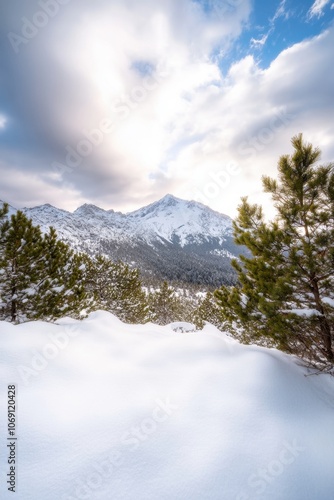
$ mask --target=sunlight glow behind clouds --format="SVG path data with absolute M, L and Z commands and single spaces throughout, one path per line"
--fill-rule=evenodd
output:
M 1 129 L 5 128 L 7 121 L 6 117 L 0 114 L 0 129 Z
M 22 171 L 20 187 L 14 175 L 7 179 L 5 192 L 0 190 L 0 199 L 5 197 L 15 206 L 28 205 L 29 193 L 23 194 L 24 178 L 39 179 L 37 183 L 28 182 L 32 203 L 51 203 L 63 208 L 74 208 L 84 201 L 106 208 L 128 211 L 160 198 L 168 192 L 183 198 L 196 198 L 212 184 L 212 176 L 224 170 L 231 162 L 240 166 L 240 174 L 230 179 L 230 183 L 215 195 L 201 200 L 217 210 L 233 215 L 241 195 L 249 194 L 258 200 L 261 174 L 274 174 L 279 155 L 290 152 L 290 137 L 303 131 L 307 140 L 317 139 L 317 145 L 324 146 L 326 160 L 334 153 L 332 143 L 327 139 L 334 136 L 331 118 L 333 113 L 332 92 L 334 77 L 332 60 L 333 30 L 283 51 L 267 69 L 262 69 L 254 56 L 248 54 L 234 61 L 224 73 L 220 63 L 249 21 L 251 1 L 243 0 L 211 3 L 211 10 L 189 0 L 133 1 L 99 0 L 94 3 L 82 0 L 80 11 L 74 2 L 63 7 L 60 14 L 16 55 L 13 51 L 4 54 L 7 59 L 7 95 L 11 96 L 11 112 L 17 127 L 12 139 L 13 146 L 2 146 L 3 163 L 0 172 Z M 51 169 L 54 162 L 65 163 L 68 148 L 76 152 L 87 136 L 96 137 L 90 153 L 82 156 L 77 165 L 62 174 Z M 114 125 L 111 132 L 95 132 L 106 119 Z M 275 19 L 287 16 L 284 0 L 276 10 Z M 267 38 L 253 37 L 254 42 L 264 45 Z M 31 20 L 34 12 L 21 11 Z M 267 28 L 272 27 L 273 19 L 269 19 Z

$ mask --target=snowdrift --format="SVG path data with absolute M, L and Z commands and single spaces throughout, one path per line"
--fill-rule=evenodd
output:
M 54 324 L 32 322 L 16 326 L 0 322 L 0 378 L 1 382 L 0 415 L 0 498 L 23 500 L 71 500 L 82 499 L 105 500 L 260 500 L 332 500 L 334 496 L 334 380 L 326 375 L 306 377 L 307 371 L 292 358 L 274 350 L 240 345 L 208 324 L 202 333 L 176 333 L 170 327 L 126 325 L 109 313 L 98 311 L 81 322 L 65 318 Z M 8 384 L 16 384 L 17 445 L 16 494 L 8 490 L 7 389 Z

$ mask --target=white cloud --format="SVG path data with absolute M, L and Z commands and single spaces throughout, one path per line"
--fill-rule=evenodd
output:
M 251 38 L 251 47 L 260 48 L 262 48 L 265 44 L 269 35 L 269 33 L 262 35 L 262 37 L 258 39 Z
M 278 18 L 283 17 L 288 20 L 289 15 L 289 11 L 286 10 L 286 0 L 281 0 L 281 1 L 275 12 L 274 16 L 270 19 L 269 20 L 270 28 L 267 33 L 263 34 L 260 38 L 256 38 L 252 37 L 251 40 L 251 48 L 260 49 L 266 44 L 268 37 L 272 34 L 275 29 L 275 23 Z
M 70 3 L 62 13 L 61 22 L 53 21 L 27 53 L 29 70 L 23 90 L 30 117 L 34 114 L 34 128 L 40 127 L 48 139 L 55 141 L 54 156 L 44 168 L 51 170 L 51 162 L 65 161 L 66 147 L 76 148 L 83 138 L 83 132 L 96 129 L 104 118 L 115 122 L 114 132 L 104 135 L 103 141 L 74 171 L 63 177 L 81 194 L 105 206 L 115 204 L 121 209 L 125 209 L 142 193 L 155 198 L 164 194 L 168 187 L 174 187 L 167 168 L 169 158 L 176 154 L 174 145 L 187 141 L 192 132 L 192 125 L 180 132 L 177 120 L 193 110 L 198 96 L 205 95 L 207 88 L 220 84 L 221 76 L 218 66 L 211 58 L 212 51 L 221 45 L 228 45 L 240 32 L 250 13 L 250 1 L 246 0 L 224 12 L 220 9 L 207 14 L 196 4 L 187 0 L 141 1 L 129 0 L 125 2 L 111 1 L 99 2 L 99 8 L 84 0 L 82 10 L 73 23 L 74 14 L 78 14 L 77 7 Z M 150 89 L 145 88 L 145 77 L 133 68 L 146 62 L 154 70 L 149 82 Z M 51 80 L 46 60 L 53 68 Z M 67 200 L 62 197 L 62 204 L 66 209 Z M 22 163 L 27 161 L 22 154 Z
M 331 0 L 315 0 L 308 13 L 309 18 L 316 17 L 320 18 L 323 14 L 323 11 L 325 7 L 329 2 Z
M 333 159 L 334 130 L 331 119 L 333 115 L 332 90 L 334 83 L 334 68 L 332 63 L 333 29 L 311 40 L 296 45 L 281 53 L 268 69 L 262 70 L 251 55 L 234 63 L 225 77 L 220 71 L 217 60 L 211 56 L 213 51 L 228 48 L 231 38 L 238 36 L 250 13 L 250 2 L 238 2 L 238 9 L 221 16 L 203 12 L 199 6 L 186 0 L 106 2 L 102 9 L 82 0 L 84 7 L 79 16 L 74 17 L 76 7 L 69 3 L 60 23 L 52 24 L 45 33 L 48 43 L 42 38 L 35 40 L 25 62 L 28 69 L 21 90 L 28 112 L 28 127 L 34 117 L 34 132 L 39 126 L 48 141 L 54 141 L 47 161 L 42 161 L 40 151 L 36 162 L 36 147 L 30 155 L 15 149 L 2 172 L 27 169 L 27 176 L 20 176 L 20 190 L 13 175 L 12 182 L 0 196 L 12 202 L 24 198 L 26 205 L 48 202 L 70 209 L 87 200 L 103 207 L 127 211 L 155 200 L 169 192 L 181 197 L 199 199 L 220 211 L 234 215 L 240 196 L 250 194 L 253 201 L 267 201 L 261 194 L 261 174 L 275 175 L 279 155 L 290 152 L 290 138 L 298 132 L 304 132 L 306 138 L 323 148 L 325 159 Z M 74 148 L 83 137 L 83 130 L 90 131 L 98 127 L 103 119 L 115 121 L 115 127 L 80 165 L 67 175 L 61 185 L 51 169 L 51 161 L 64 161 L 67 144 Z M 228 187 L 212 190 L 212 175 L 223 179 L 225 170 L 231 162 L 239 165 L 241 174 L 231 177 Z M 137 69 L 146 66 L 153 68 L 149 89 L 145 88 L 145 75 Z M 29 176 L 28 164 L 39 171 Z M 35 182 L 37 174 L 41 182 Z
M 178 194 L 188 197 L 202 197 L 207 191 L 207 202 L 216 209 L 233 214 L 241 196 L 249 194 L 252 201 L 268 203 L 267 196 L 261 194 L 261 177 L 264 173 L 275 175 L 279 156 L 291 151 L 290 139 L 295 134 L 303 132 L 307 140 L 312 142 L 323 150 L 324 161 L 331 161 L 334 156 L 334 129 L 331 119 L 334 109 L 331 98 L 331 89 L 334 84 L 334 70 L 329 69 L 334 39 L 334 32 L 330 31 L 309 41 L 298 44 L 283 52 L 268 69 L 263 70 L 259 68 L 253 58 L 249 56 L 233 65 L 226 79 L 221 81 L 220 87 L 208 86 L 201 94 L 197 93 L 187 113 L 175 118 L 180 137 L 186 129 L 196 136 L 203 137 L 185 147 L 168 165 L 168 171 L 171 178 L 178 179 Z M 238 163 L 241 173 L 237 176 L 233 177 L 224 189 L 215 189 L 212 183 L 212 174 L 223 171 L 230 162 Z M 327 73 L 326 80 L 322 76 Z
M 286 10 L 286 0 L 281 0 L 281 1 L 273 17 L 270 21 L 273 24 L 279 17 L 283 17 L 287 18 L 288 17 L 288 13 Z

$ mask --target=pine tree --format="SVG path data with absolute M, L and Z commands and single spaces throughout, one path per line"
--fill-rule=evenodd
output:
M 126 264 L 120 261 L 114 263 L 109 259 L 102 256 L 98 256 L 92 259 L 87 258 L 86 271 L 86 285 L 87 291 L 94 300 L 94 308 L 101 308 L 109 311 L 115 314 L 121 320 L 128 323 L 144 323 L 148 321 L 148 306 L 145 293 L 143 290 L 138 269 L 131 268 Z
M 151 320 L 156 323 L 161 325 L 165 325 L 175 321 L 180 321 L 185 319 L 181 312 L 183 312 L 182 301 L 177 297 L 174 289 L 168 285 L 167 281 L 164 281 L 160 289 L 155 292 L 150 294 L 149 300 L 151 315 Z
M 294 151 L 291 156 L 285 155 L 280 158 L 278 166 L 278 180 L 263 176 L 264 191 L 271 194 L 278 215 L 273 221 L 265 223 L 261 206 L 248 204 L 247 198 L 243 198 L 234 228 L 236 242 L 248 247 L 252 254 L 251 258 L 240 256 L 241 262 L 232 262 L 238 273 L 240 287 L 223 287 L 215 294 L 227 319 L 243 329 L 245 340 L 249 342 L 266 339 L 267 345 L 274 345 L 284 350 L 301 356 L 312 364 L 324 367 L 333 366 L 334 356 L 333 344 L 334 302 L 334 176 L 333 165 L 314 167 L 320 156 L 320 150 L 304 142 L 301 134 L 292 139 Z
M 9 222 L 2 223 L 0 228 L 1 240 L 0 267 L 0 318 L 15 323 L 19 323 L 23 321 L 40 319 L 53 320 L 66 314 L 78 316 L 82 308 L 86 305 L 84 291 L 82 258 L 74 254 L 65 243 L 58 241 L 55 230 L 51 227 L 49 233 L 43 236 L 39 227 L 35 227 L 32 222 L 19 210 L 15 215 L 12 215 Z
M 218 329 L 222 330 L 226 329 L 226 322 L 223 315 L 222 311 L 218 304 L 216 299 L 213 293 L 207 292 L 206 296 L 201 301 L 197 308 L 193 314 L 193 322 L 198 328 L 202 329 L 206 322 L 210 323 L 217 327 Z
M 86 298 L 84 278 L 85 267 L 83 255 L 75 254 L 67 244 L 57 239 L 57 235 L 55 229 L 50 227 L 49 232 L 44 235 L 42 246 L 44 256 L 43 267 L 38 284 L 38 293 L 34 297 L 33 303 L 34 309 L 34 317 L 52 320 L 65 315 L 80 316 L 81 311 L 88 307 L 89 302 Z
M 42 237 L 39 227 L 35 227 L 26 217 L 22 212 L 18 211 L 16 214 L 11 216 L 10 223 L 5 235 L 3 243 L 3 256 L 1 266 L 1 283 L 0 287 L 1 303 L 1 315 L 2 319 L 9 320 L 15 323 L 23 321 L 30 317 L 33 313 L 33 307 L 30 299 L 35 295 L 40 273 L 43 266 Z
M 0 210 L 0 319 L 2 319 L 2 315 L 3 301 L 2 297 L 4 293 L 3 287 L 5 271 L 6 263 L 5 250 L 5 246 L 6 234 L 9 228 L 8 213 L 8 204 L 4 203 Z
M 8 205 L 7 203 L 3 203 L 3 205 L 0 209 L 0 269 L 3 268 L 1 264 L 3 260 L 4 255 L 5 241 L 6 234 L 9 228 L 8 213 Z

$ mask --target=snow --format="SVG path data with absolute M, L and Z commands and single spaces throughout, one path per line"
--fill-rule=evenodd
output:
M 48 232 L 50 225 L 55 228 L 59 237 L 65 240 L 74 248 L 80 247 L 82 240 L 92 252 L 98 250 L 101 240 L 119 242 L 131 242 L 135 238 L 145 241 L 149 246 L 153 246 L 159 236 L 162 243 L 178 241 L 181 246 L 191 243 L 203 243 L 215 238 L 219 245 L 223 245 L 227 237 L 232 237 L 232 219 L 226 215 L 221 214 L 198 202 L 182 200 L 171 195 L 167 195 L 160 200 L 138 210 L 125 214 L 111 210 L 105 210 L 90 204 L 84 204 L 72 213 L 54 207 L 49 204 L 22 209 L 26 216 L 31 219 L 35 225 L 40 225 L 42 232 Z M 234 256 L 225 250 L 227 257 Z M 11 213 L 15 213 L 15 209 L 11 208 Z
M 214 250 L 209 252 L 213 255 L 223 256 L 227 257 L 231 259 L 235 259 L 236 256 L 227 250 L 225 249 L 214 249 Z
M 322 314 L 318 311 L 318 310 L 310 308 L 291 308 L 293 309 L 284 310 L 281 312 L 288 313 L 292 313 L 298 316 L 305 317 L 318 316 Z
M 305 376 L 308 372 L 291 357 L 272 349 L 241 345 L 208 324 L 202 332 L 177 334 L 170 326 L 142 325 L 126 325 L 107 312 L 98 311 L 82 321 L 65 318 L 52 325 L 38 321 L 16 325 L 0 322 L 0 416 L 1 451 L 0 456 L 0 498 L 6 500 L 14 497 L 6 488 L 6 396 L 8 384 L 17 383 L 17 415 L 18 459 L 16 500 L 69 500 L 80 499 L 103 500 L 247 500 L 332 500 L 334 484 L 333 466 L 334 460 L 333 414 L 334 410 L 334 379 L 327 375 Z
M 178 322 L 173 322 L 169 324 L 169 327 L 175 332 L 183 333 L 187 333 L 196 331 L 196 328 L 194 324 L 188 322 L 176 321 Z
M 173 196 L 168 194 L 162 199 L 143 208 L 128 214 L 128 218 L 136 223 L 136 233 L 144 237 L 151 234 L 158 235 L 162 238 L 168 241 L 173 241 L 173 238 L 178 238 L 181 246 L 197 241 L 202 241 L 203 239 L 218 238 L 221 245 L 225 240 L 224 235 L 232 235 L 232 220 L 227 216 L 214 211 L 198 202 L 182 200 Z
M 330 306 L 333 307 L 334 307 L 334 298 L 329 297 L 325 297 L 323 300 L 323 303 L 325 303 Z

